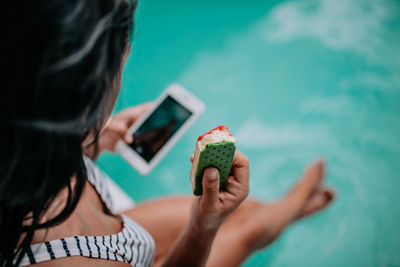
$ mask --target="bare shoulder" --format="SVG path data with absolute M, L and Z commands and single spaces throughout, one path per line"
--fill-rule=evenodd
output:
M 49 261 L 38 263 L 30 266 L 35 267 L 71 267 L 69 266 L 80 267 L 92 266 L 101 267 L 127 267 L 131 266 L 131 265 L 127 263 L 110 260 L 90 258 L 78 256 L 72 256 L 70 257 L 60 258 Z

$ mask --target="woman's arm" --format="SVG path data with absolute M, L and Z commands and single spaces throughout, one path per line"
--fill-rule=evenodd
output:
M 208 258 L 213 241 L 217 232 L 217 229 L 213 231 L 206 232 L 201 230 L 189 223 L 185 228 L 175 244 L 175 245 L 163 265 L 163 267 L 167 267 L 169 266 L 173 267 L 180 266 L 204 266 Z
M 219 228 L 225 220 L 240 204 L 247 196 L 249 191 L 249 163 L 247 158 L 241 152 L 236 151 L 231 172 L 226 187 L 224 191 L 219 192 L 219 174 L 217 168 L 209 168 L 204 171 L 202 183 L 203 183 L 203 195 L 197 198 L 194 202 L 189 223 L 182 232 L 164 263 L 163 267 L 176 266 L 204 266 L 207 261 L 213 241 Z

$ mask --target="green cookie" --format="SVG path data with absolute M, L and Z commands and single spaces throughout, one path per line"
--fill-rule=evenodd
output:
M 234 142 L 226 141 L 222 141 L 220 142 L 207 144 L 204 150 L 200 152 L 199 160 L 195 178 L 194 195 L 202 195 L 203 191 L 202 186 L 202 180 L 204 169 L 210 167 L 215 167 L 219 170 L 220 176 L 220 188 L 222 189 L 225 185 L 230 172 L 236 148 Z

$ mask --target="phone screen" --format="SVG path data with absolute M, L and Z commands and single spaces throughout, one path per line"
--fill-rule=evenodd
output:
M 157 153 L 166 143 L 192 115 L 192 112 L 187 109 L 170 96 L 167 96 L 165 99 L 141 125 L 133 134 L 133 142 L 129 146 L 137 152 L 142 158 L 148 162 L 150 162 Z

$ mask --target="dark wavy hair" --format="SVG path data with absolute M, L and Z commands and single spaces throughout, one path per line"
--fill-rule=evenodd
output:
M 109 100 L 117 97 L 123 56 L 129 46 L 129 34 L 132 30 L 133 19 L 136 1 L 118 0 L 27 0 L 23 1 L 6 1 L 1 7 L 2 37 L 0 84 L 0 248 L 0 266 L 18 265 L 32 240 L 35 230 L 47 228 L 61 223 L 69 217 L 74 210 L 79 200 L 87 178 L 82 149 L 83 141 L 89 135 L 97 136 L 113 105 Z M 68 193 L 67 203 L 61 212 L 55 217 L 45 222 L 41 222 L 42 216 L 59 193 L 67 187 Z

